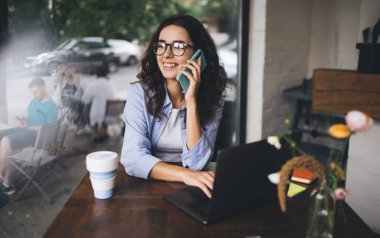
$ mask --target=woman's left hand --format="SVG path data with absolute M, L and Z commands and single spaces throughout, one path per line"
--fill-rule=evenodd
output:
M 192 74 L 183 70 L 181 70 L 178 72 L 183 74 L 188 78 L 190 82 L 189 87 L 186 93 L 185 92 L 185 97 L 186 105 L 196 104 L 197 93 L 201 80 L 201 57 L 199 57 L 198 62 L 197 62 L 190 60 L 187 61 L 187 64 L 183 65 L 185 67 L 190 69 L 192 73 Z

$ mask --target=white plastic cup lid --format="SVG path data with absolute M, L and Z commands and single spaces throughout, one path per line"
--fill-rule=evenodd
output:
M 86 166 L 89 171 L 98 172 L 104 172 L 106 171 L 102 171 L 107 168 L 107 170 L 113 170 L 117 168 L 118 162 L 118 157 L 117 153 L 110 151 L 98 151 L 88 154 L 86 157 Z

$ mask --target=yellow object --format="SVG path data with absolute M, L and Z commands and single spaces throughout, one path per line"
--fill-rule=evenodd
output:
M 287 195 L 288 197 L 292 197 L 304 191 L 305 189 L 306 191 L 306 187 L 301 186 L 297 184 L 291 182 L 288 189 Z
M 333 124 L 329 129 L 329 134 L 333 137 L 337 138 L 338 139 L 344 139 L 349 137 L 351 133 L 350 129 L 344 124 Z

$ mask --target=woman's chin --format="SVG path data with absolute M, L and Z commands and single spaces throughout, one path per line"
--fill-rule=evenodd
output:
M 165 79 L 170 80 L 176 80 L 176 75 L 178 74 L 165 74 L 163 75 Z

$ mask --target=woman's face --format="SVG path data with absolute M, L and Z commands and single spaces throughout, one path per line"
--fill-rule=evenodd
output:
M 191 57 L 194 52 L 194 49 L 190 47 L 186 47 L 184 52 L 182 56 L 177 56 L 173 54 L 171 50 L 171 46 L 167 46 L 167 47 L 163 55 L 156 55 L 158 65 L 161 72 L 165 79 L 174 79 L 178 73 L 183 67 L 182 65 L 187 63 L 187 60 Z M 182 42 L 188 45 L 193 45 L 193 43 L 190 39 L 188 32 L 183 28 L 179 26 L 174 25 L 170 25 L 162 29 L 159 36 L 159 42 L 163 42 L 167 44 L 171 44 L 174 42 Z

